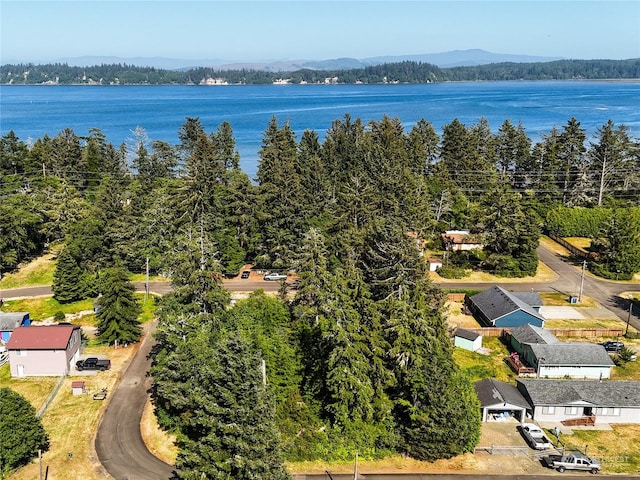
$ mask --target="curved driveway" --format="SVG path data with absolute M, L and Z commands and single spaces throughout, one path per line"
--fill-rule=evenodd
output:
M 152 334 L 156 326 L 156 322 L 152 322 L 145 331 L 145 335 L 139 350 L 124 374 L 107 407 L 99 426 L 95 442 L 96 452 L 103 466 L 114 479 L 121 480 L 166 480 L 174 478 L 174 467 L 161 461 L 149 452 L 140 434 L 140 425 L 143 410 L 148 398 L 148 391 L 151 385 L 151 379 L 147 375 L 150 365 L 149 354 L 153 343 Z

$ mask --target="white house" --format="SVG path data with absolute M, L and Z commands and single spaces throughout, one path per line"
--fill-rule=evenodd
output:
M 428 258 L 427 261 L 429 265 L 429 271 L 435 272 L 438 268 L 442 267 L 443 264 L 441 259 L 435 258 Z
M 441 234 L 441 237 L 444 248 L 448 251 L 457 251 L 480 250 L 484 247 L 478 235 L 471 234 L 469 230 L 449 230 Z
M 640 381 L 584 380 L 517 379 L 517 388 L 530 405 L 529 414 L 534 421 L 541 422 L 573 422 L 585 419 L 594 424 L 631 423 L 640 423 Z
M 538 377 L 586 379 L 609 379 L 614 363 L 602 345 L 587 343 L 565 343 L 561 342 L 553 344 L 539 344 L 525 343 L 522 347 L 522 355 L 526 363 L 536 367 Z

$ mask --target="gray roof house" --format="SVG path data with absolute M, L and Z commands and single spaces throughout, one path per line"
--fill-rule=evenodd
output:
M 529 324 L 528 324 L 510 329 L 509 339 L 510 345 L 517 353 L 522 354 L 524 344 L 556 344 L 560 342 L 551 332 L 542 328 Z
M 530 405 L 529 413 L 533 420 L 540 422 L 572 422 L 588 416 L 595 424 L 628 423 L 640 423 L 640 381 L 559 380 L 539 379 L 517 379 L 517 388 Z
M 476 392 L 481 404 L 482 414 L 482 421 L 496 421 L 505 420 L 511 416 L 515 417 L 520 423 L 524 422 L 527 410 L 530 409 L 530 405 L 518 389 L 514 385 L 494 379 L 484 379 L 474 383 Z
M 602 345 L 587 343 L 568 343 L 560 342 L 551 344 L 543 344 L 525 343 L 522 347 L 522 358 L 528 364 L 536 368 L 538 377 L 559 378 L 567 377 L 578 379 L 609 379 L 614 363 Z
M 0 312 L 0 342 L 7 343 L 14 329 L 23 326 L 28 326 L 31 324 L 29 312 Z
M 473 315 L 483 326 L 492 327 L 517 327 L 522 325 L 531 324 L 543 328 L 545 319 L 538 311 L 542 303 L 540 296 L 534 292 L 509 292 L 501 287 L 495 286 L 465 299 L 465 303 Z

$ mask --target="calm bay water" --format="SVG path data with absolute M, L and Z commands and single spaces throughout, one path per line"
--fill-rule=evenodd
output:
M 305 129 L 316 130 L 322 139 L 334 120 L 341 119 L 347 114 L 364 121 L 379 120 L 385 115 L 399 118 L 408 129 L 421 118 L 431 122 L 440 135 L 444 126 L 456 118 L 469 126 L 486 117 L 495 132 L 506 118 L 516 124 L 521 121 L 529 137 L 536 141 L 554 126 L 561 128 L 572 116 L 577 118 L 590 137 L 609 120 L 628 126 L 633 137 L 640 138 L 640 82 L 586 82 L 473 82 L 421 85 L 316 85 L 204 86 L 0 86 L 0 134 L 4 135 L 12 129 L 22 141 L 34 140 L 46 134 L 53 136 L 69 126 L 78 136 L 87 135 L 91 128 L 99 128 L 114 145 L 132 141 L 132 130 L 139 126 L 145 129 L 150 139 L 178 143 L 177 133 L 187 117 L 199 117 L 206 131 L 213 131 L 225 120 L 231 124 L 241 157 L 241 166 L 251 177 L 255 176 L 262 137 L 270 119 L 275 115 L 280 125 L 288 120 L 299 138 Z

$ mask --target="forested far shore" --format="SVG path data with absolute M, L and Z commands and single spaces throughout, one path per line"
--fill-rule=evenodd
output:
M 564 60 L 535 63 L 500 63 L 476 66 L 441 68 L 431 64 L 412 61 L 389 63 L 357 69 L 325 70 L 304 69 L 288 72 L 274 72 L 250 69 L 224 70 L 208 67 L 197 67 L 186 70 L 171 70 L 120 64 L 106 64 L 82 67 L 59 63 L 49 64 L 8 64 L 0 66 L 0 85 L 165 85 L 169 84 L 184 85 L 221 85 L 225 84 L 242 85 L 258 85 L 279 83 L 302 84 L 375 84 L 398 83 L 416 84 L 458 81 L 568 80 L 640 79 L 640 59 L 622 60 Z

